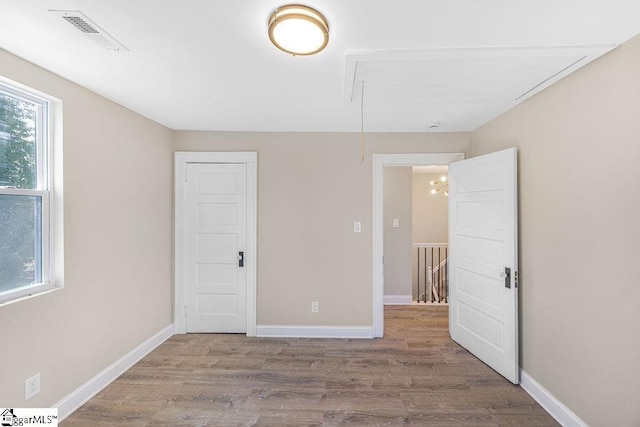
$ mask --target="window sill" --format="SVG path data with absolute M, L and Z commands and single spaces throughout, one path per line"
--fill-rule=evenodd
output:
M 53 288 L 40 291 L 35 291 L 35 292 L 10 299 L 4 301 L 0 301 L 0 308 L 17 302 L 37 297 L 47 294 L 55 292 L 64 288 L 61 286 L 53 287 Z

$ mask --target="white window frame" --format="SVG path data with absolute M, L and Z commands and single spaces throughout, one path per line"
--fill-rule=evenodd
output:
M 0 76 L 0 91 L 7 95 L 37 105 L 37 121 L 35 125 L 36 140 L 37 183 L 34 189 L 0 188 L 0 195 L 16 195 L 41 197 L 42 202 L 41 223 L 41 281 L 35 284 L 18 288 L 0 293 L 0 306 L 63 288 L 62 273 L 63 269 L 62 212 L 61 194 L 62 176 L 62 159 L 61 126 L 62 118 L 60 101 L 47 95 Z

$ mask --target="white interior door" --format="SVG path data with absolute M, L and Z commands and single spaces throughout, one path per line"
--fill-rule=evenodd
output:
M 242 257 L 246 251 L 247 243 L 247 169 L 245 164 L 188 163 L 187 168 L 186 196 L 185 277 L 186 332 L 212 332 L 243 333 L 247 332 L 247 276 Z
M 518 356 L 517 221 L 517 150 L 513 148 L 453 163 L 449 167 L 449 234 L 450 256 L 449 264 L 450 334 L 453 339 L 513 383 L 519 383 Z

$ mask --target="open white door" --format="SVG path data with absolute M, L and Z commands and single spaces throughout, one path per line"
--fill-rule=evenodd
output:
M 449 170 L 449 243 L 450 249 L 449 270 L 450 334 L 453 339 L 514 384 L 519 383 L 518 352 L 517 225 L 517 149 L 511 148 L 506 150 L 452 163 Z

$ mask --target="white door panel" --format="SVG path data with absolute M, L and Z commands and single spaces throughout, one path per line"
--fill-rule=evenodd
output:
M 518 292 L 515 279 L 517 272 L 517 220 L 516 149 L 509 149 L 453 163 L 449 167 L 449 226 L 450 264 L 449 268 L 450 332 L 453 339 L 511 381 L 519 383 L 518 358 Z M 505 281 L 505 267 L 511 270 L 509 280 Z
M 242 333 L 247 329 L 247 315 L 246 311 L 247 285 L 246 269 L 239 266 L 238 253 L 246 251 L 247 235 L 247 197 L 246 164 L 234 164 L 193 163 L 187 165 L 186 202 L 186 284 L 185 288 L 187 332 L 219 332 Z

